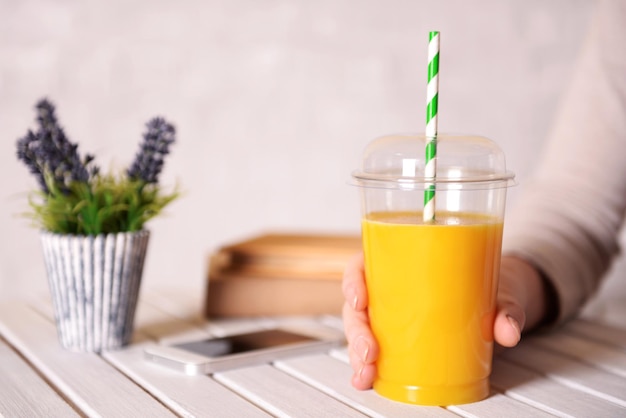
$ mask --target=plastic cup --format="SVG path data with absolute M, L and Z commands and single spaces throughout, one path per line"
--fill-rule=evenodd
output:
M 506 194 L 507 188 L 513 184 L 514 174 L 506 170 L 504 154 L 494 142 L 479 136 L 442 135 L 438 137 L 437 178 L 424 178 L 424 150 L 426 138 L 420 135 L 393 135 L 376 139 L 366 147 L 360 168 L 353 173 L 353 183 L 360 187 L 362 204 L 362 233 L 371 326 L 380 347 L 374 390 L 384 397 L 403 402 L 424 405 L 451 405 L 477 401 L 488 397 L 493 347 L 493 334 Z M 424 222 L 422 215 L 425 185 L 434 182 L 436 190 L 435 220 Z

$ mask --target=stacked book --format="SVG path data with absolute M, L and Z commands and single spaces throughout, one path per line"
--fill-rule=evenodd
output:
M 341 284 L 344 269 L 349 259 L 361 250 L 360 236 L 351 235 L 298 234 L 265 234 L 220 248 L 210 257 L 205 313 L 208 317 L 229 316 L 296 315 L 340 314 L 343 303 Z

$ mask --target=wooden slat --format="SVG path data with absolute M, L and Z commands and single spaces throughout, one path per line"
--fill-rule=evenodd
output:
M 553 417 L 554 415 L 543 411 L 525 403 L 516 400 L 498 392 L 492 391 L 489 397 L 483 401 L 467 404 L 451 406 L 447 407 L 447 409 L 467 418 L 500 418 L 504 416 L 508 417 L 525 418 L 530 418 Z
M 492 391 L 490 397 L 480 402 L 470 404 L 447 407 L 450 410 L 459 415 L 471 417 L 490 417 L 499 418 L 505 410 L 510 416 L 523 417 L 540 417 L 550 415 L 526 404 Z M 345 348 L 333 350 L 331 355 L 346 364 L 345 376 L 336 378 L 343 381 L 339 383 L 344 386 L 349 384 L 350 375 L 352 372 L 351 368 L 347 365 L 349 361 L 348 356 L 347 349 Z M 353 394 L 354 390 L 350 387 L 345 389 L 349 394 Z M 354 401 L 366 405 L 360 397 Z M 385 413 L 384 415 L 396 416 L 398 413 L 389 414 Z M 330 384 L 339 384 L 336 382 L 330 382 Z M 300 367 L 309 367 L 305 364 Z
M 143 288 L 140 296 L 141 300 L 159 308 L 172 316 L 190 323 L 205 326 L 207 321 L 203 314 L 203 308 L 205 293 L 205 289 L 194 288 L 190 287 L 178 287 L 165 286 L 156 288 L 152 287 Z
M 265 329 L 278 327 L 304 333 L 322 338 L 331 339 L 343 339 L 343 330 L 337 329 L 336 322 L 325 316 L 320 317 L 302 316 L 296 316 L 247 317 L 214 319 L 208 322 L 207 330 L 214 336 L 219 337 Z
M 342 332 L 344 331 L 344 325 L 341 317 L 334 315 L 324 315 L 320 317 L 320 321 L 324 324 L 330 327 L 338 330 Z
M 108 352 L 103 355 L 72 353 L 61 348 L 58 342 L 49 301 L 37 307 L 19 303 L 0 305 L 0 332 L 7 340 L 4 344 L 0 338 L 0 416 L 69 416 L 73 414 L 119 416 L 171 416 L 172 412 L 181 416 L 237 417 L 278 416 L 435 416 L 456 414 L 467 417 L 528 416 L 626 416 L 626 330 L 589 319 L 576 320 L 545 336 L 526 338 L 519 347 L 506 351 L 495 359 L 492 386 L 503 393 L 494 393 L 485 401 L 445 408 L 411 406 L 387 400 L 372 391 L 357 391 L 350 386 L 351 371 L 345 346 L 331 351 L 331 355 L 321 354 L 290 358 L 268 365 L 238 369 L 209 376 L 188 376 L 144 361 L 141 341 L 148 338 L 166 343 L 187 338 L 203 338 L 277 326 L 323 333 L 342 333 L 341 317 L 331 316 L 315 318 L 283 317 L 206 321 L 199 312 L 200 292 L 194 297 L 186 297 L 186 293 L 157 290 L 144 291 L 137 315 L 133 345 L 122 350 Z
M 340 341 L 345 342 L 344 333 L 340 330 L 323 322 L 321 317 L 295 316 L 288 316 L 276 318 L 277 324 L 280 327 L 297 333 L 301 333 L 323 339 Z
M 44 316 L 53 320 L 54 316 L 52 301 L 50 293 L 46 291 L 47 292 L 39 292 L 31 296 L 31 298 L 26 303 L 35 310 L 39 312 Z
M 353 388 L 350 383 L 352 371 L 349 365 L 339 359 L 326 355 L 321 354 L 284 360 L 276 362 L 275 366 L 323 392 L 372 417 L 391 417 L 412 415 L 430 417 L 455 416 L 441 407 L 417 406 L 391 401 L 382 397 L 372 390 L 360 391 Z
M 576 335 L 611 346 L 622 349 L 626 352 L 626 329 L 614 327 L 609 325 L 584 319 L 577 319 L 567 323 L 562 327 L 563 331 L 571 334 Z M 626 322 L 626 315 L 623 320 Z
M 333 357 L 334 357 L 343 362 L 349 364 L 349 360 L 348 347 L 346 346 L 345 346 L 333 349 L 328 353 Z
M 45 417 L 60 416 L 69 417 L 78 415 L 70 405 L 60 396 L 17 354 L 8 346 L 4 340 L 0 339 L 0 416 L 13 417 Z
M 563 417 L 612 417 L 625 416 L 626 411 L 623 407 L 599 398 L 588 393 L 571 388 L 549 378 L 503 359 L 499 357 L 495 359 L 491 380 L 492 386 L 509 396 L 552 414 Z
M 502 353 L 501 357 L 517 364 L 525 368 L 550 377 L 566 385 L 589 393 L 620 405 L 626 407 L 626 378 L 598 369 L 587 364 L 542 348 L 542 347 L 532 344 L 530 340 L 516 348 Z
M 282 417 L 362 417 L 363 415 L 354 409 L 332 398 L 291 376 L 269 365 L 263 365 L 247 368 L 243 368 L 215 374 L 214 378 L 275 416 Z
M 172 343 L 179 340 L 188 339 L 202 339 L 210 337 L 210 333 L 203 327 L 185 320 L 177 318 L 148 302 L 141 300 L 136 311 L 135 324 L 135 331 L 147 335 L 153 339 L 165 343 Z
M 0 305 L 0 332 L 10 344 L 14 347 L 76 406 L 86 415 L 125 416 L 172 416 L 171 412 L 97 355 L 92 353 L 76 353 L 63 349 L 59 344 L 54 323 L 38 314 L 24 304 L 18 302 Z
M 626 329 L 626 300 L 623 298 L 616 298 L 607 301 L 605 314 L 604 317 L 606 323 L 615 327 L 623 329 Z
M 599 368 L 626 378 L 626 351 L 605 344 L 583 339 L 583 338 L 567 334 L 563 332 L 554 332 L 548 335 L 531 337 L 528 342 L 568 356 Z
M 144 359 L 143 349 L 146 344 L 132 346 L 122 350 L 104 353 L 104 357 L 121 370 L 154 396 L 177 413 L 183 416 L 202 416 L 219 418 L 244 417 L 265 417 L 270 416 L 260 409 L 217 382 L 208 376 L 190 376 L 150 363 Z
M 598 312 L 584 312 L 583 316 L 591 321 L 604 324 L 615 328 L 626 329 L 626 300 L 622 297 L 617 297 L 615 298 L 606 298 L 601 301 L 601 306 Z
M 208 330 L 210 334 L 217 337 L 221 337 L 241 333 L 251 332 L 262 329 L 273 328 L 278 326 L 278 321 L 273 318 L 267 318 L 261 317 L 255 318 L 244 317 L 240 318 L 227 318 L 212 320 L 209 323 Z

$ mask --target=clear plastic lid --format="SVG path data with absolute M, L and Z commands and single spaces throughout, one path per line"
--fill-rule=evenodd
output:
M 484 137 L 468 135 L 437 135 L 436 179 L 424 176 L 426 137 L 423 135 L 399 134 L 380 137 L 370 142 L 364 150 L 360 168 L 352 173 L 353 184 L 363 187 L 411 189 L 423 188 L 426 183 L 435 183 L 437 189 L 458 188 L 487 188 L 508 187 L 514 184 L 514 173 L 506 169 L 505 156 L 499 146 L 492 141 Z

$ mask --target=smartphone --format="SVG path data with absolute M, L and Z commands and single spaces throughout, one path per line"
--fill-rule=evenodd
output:
M 151 345 L 144 348 L 145 358 L 149 361 L 191 375 L 208 374 L 234 368 L 255 365 L 269 362 L 290 356 L 324 351 L 341 344 L 343 340 L 339 338 L 333 339 L 324 339 L 287 330 L 277 328 L 241 334 L 237 334 L 225 337 L 184 342 L 171 345 Z

